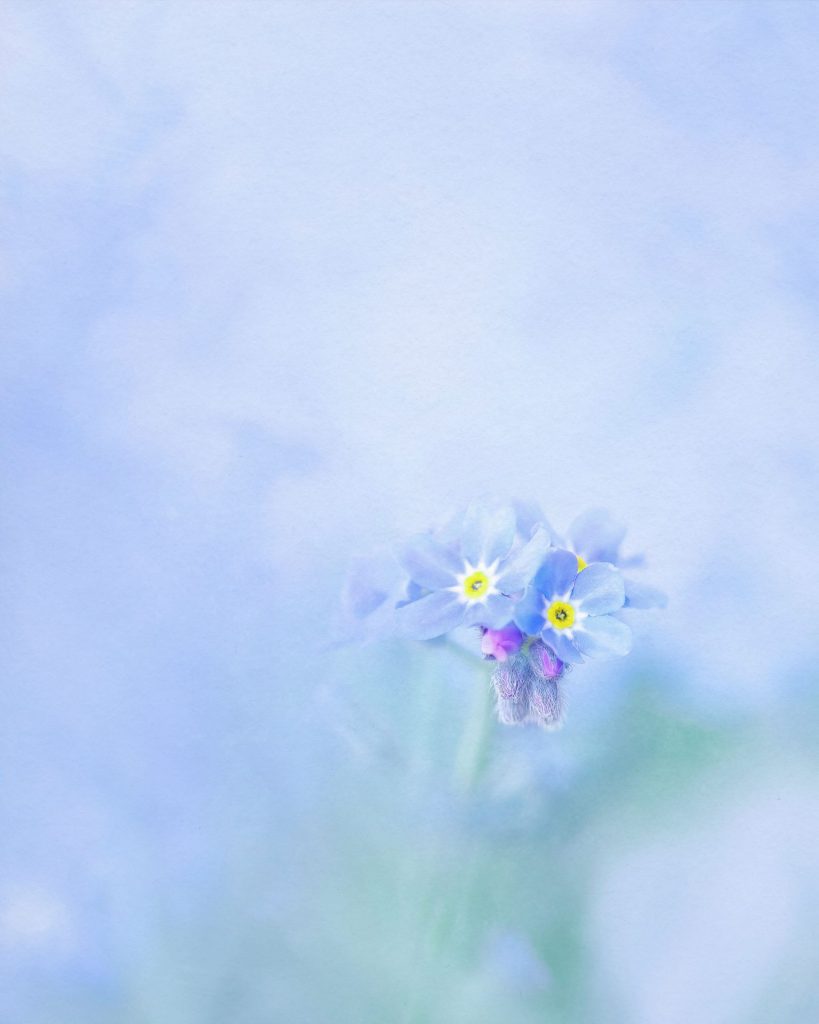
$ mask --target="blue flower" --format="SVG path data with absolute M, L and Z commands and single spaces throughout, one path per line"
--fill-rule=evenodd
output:
M 566 546 L 559 543 L 559 538 L 546 518 L 539 503 L 529 500 L 513 499 L 512 504 L 516 518 L 517 537 L 525 541 L 530 539 L 538 529 L 543 529 L 549 534 L 552 546 Z
M 572 523 L 567 532 L 566 543 L 556 545 L 576 553 L 581 568 L 593 562 L 606 562 L 617 566 L 621 565 L 620 546 L 626 533 L 626 527 L 618 522 L 604 509 L 590 509 L 578 516 Z
M 391 553 L 386 550 L 379 550 L 369 556 L 353 558 L 342 592 L 341 601 L 332 631 L 335 643 L 345 643 L 353 641 L 364 643 L 387 637 L 394 631 L 394 615 L 396 604 L 413 598 L 415 590 Z
M 514 596 L 521 592 L 528 584 L 550 545 L 550 536 L 544 529 L 536 529 L 528 541 L 516 540 L 516 516 L 512 508 L 491 509 L 473 504 L 465 513 L 456 537 L 449 544 L 429 534 L 418 535 L 397 551 L 398 560 L 413 582 L 424 589 L 425 595 L 396 609 L 396 622 L 402 634 L 418 639 L 433 639 L 461 625 L 478 625 L 497 629 L 513 620 Z
M 625 586 L 620 572 L 610 563 L 593 562 L 580 571 L 576 553 L 564 550 L 552 550 L 547 556 L 516 608 L 514 619 L 519 628 L 529 635 L 540 635 L 563 662 L 578 663 L 587 658 L 603 658 L 628 654 L 631 644 L 631 633 L 628 626 L 611 614 L 622 608 L 625 600 Z
M 555 546 L 570 550 L 576 555 L 579 569 L 584 569 L 586 565 L 596 562 L 608 562 L 620 568 L 639 566 L 644 562 L 640 555 L 625 559 L 619 551 L 627 528 L 619 523 L 605 509 L 590 509 L 578 516 L 569 527 L 565 541 L 556 540 Z M 645 609 L 665 607 L 668 598 L 656 588 L 625 577 L 625 608 Z

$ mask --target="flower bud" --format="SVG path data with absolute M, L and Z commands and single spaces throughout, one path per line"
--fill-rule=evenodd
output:
M 540 641 L 535 641 L 529 648 L 529 657 L 536 675 L 543 679 L 550 680 L 559 680 L 565 672 L 565 664 L 547 645 Z
M 529 713 L 529 699 L 531 687 L 531 669 L 525 656 L 518 656 L 498 666 L 492 676 L 492 680 L 497 696 L 497 711 L 500 721 L 505 724 L 514 724 L 522 722 Z
M 557 679 L 542 679 L 538 678 L 532 684 L 529 703 L 531 720 L 548 729 L 556 728 L 562 723 L 563 713 L 563 701 L 561 689 Z
M 523 635 L 516 625 L 511 623 L 499 629 L 486 629 L 483 633 L 481 644 L 481 652 L 486 658 L 504 662 L 512 655 L 516 654 L 520 651 L 523 641 Z

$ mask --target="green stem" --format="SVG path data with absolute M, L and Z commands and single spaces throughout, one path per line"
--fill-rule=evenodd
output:
M 454 786 L 465 794 L 472 792 L 476 786 L 487 764 L 494 722 L 493 709 L 493 694 L 488 672 L 481 663 L 482 670 L 476 688 L 471 712 L 468 718 L 457 749 L 453 775 Z
M 460 870 L 453 878 L 446 868 L 452 856 L 449 846 L 452 836 L 438 836 L 440 848 L 430 865 L 427 893 L 419 923 L 419 945 L 415 952 L 418 974 L 407 995 L 402 1018 L 403 1024 L 419 1024 L 427 1019 L 428 1001 L 439 982 L 443 964 L 452 953 L 469 908 L 480 851 L 468 847 Z M 465 798 L 474 793 L 488 764 L 492 737 L 495 722 L 493 690 L 490 680 L 492 664 L 474 660 L 466 651 L 458 650 L 477 668 L 474 695 L 455 754 L 452 777 L 453 787 Z M 442 876 L 448 879 L 448 885 L 441 887 Z

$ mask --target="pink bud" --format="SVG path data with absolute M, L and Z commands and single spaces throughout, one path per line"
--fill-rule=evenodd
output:
M 547 646 L 538 640 L 530 648 L 529 653 L 530 659 L 535 669 L 542 678 L 549 680 L 557 680 L 563 675 L 565 667 L 564 662 Z
M 481 645 L 481 651 L 484 656 L 501 662 L 506 661 L 509 656 L 517 653 L 521 648 L 523 641 L 523 633 L 513 624 L 511 623 L 500 629 L 486 629 L 483 634 Z

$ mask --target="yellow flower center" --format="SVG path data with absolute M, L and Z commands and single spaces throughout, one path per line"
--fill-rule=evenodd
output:
M 553 601 L 547 609 L 547 617 L 551 624 L 557 629 L 568 629 L 574 624 L 575 618 L 575 611 L 572 605 L 566 602 L 560 601 Z
M 578 573 L 583 571 L 587 566 L 588 563 L 579 555 L 576 555 L 578 566 Z
M 467 598 L 473 600 L 482 597 L 488 590 L 490 586 L 490 580 L 486 573 L 478 570 L 465 577 L 463 584 L 463 589 Z

